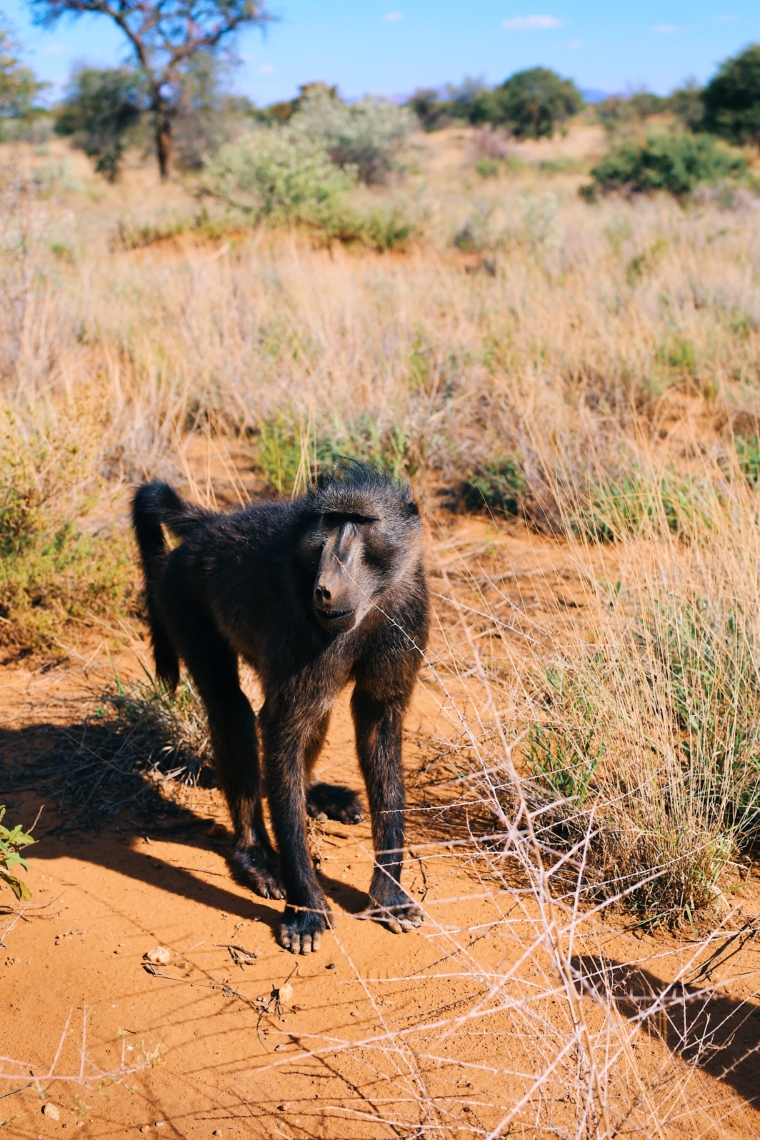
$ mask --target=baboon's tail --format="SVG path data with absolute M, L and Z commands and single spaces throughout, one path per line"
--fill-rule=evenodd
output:
M 156 595 L 156 587 L 167 561 L 168 550 L 163 531 L 164 526 L 173 534 L 180 538 L 188 536 L 209 513 L 202 508 L 185 501 L 167 483 L 155 482 L 141 486 L 134 495 L 132 505 L 132 521 L 138 544 L 144 576 L 149 622 L 157 676 L 162 680 L 170 692 L 174 692 L 179 680 L 179 658 L 161 617 Z

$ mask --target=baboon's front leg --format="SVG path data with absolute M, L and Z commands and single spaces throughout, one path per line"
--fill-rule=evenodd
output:
M 358 757 L 365 781 L 370 808 L 375 858 L 375 868 L 369 890 L 371 908 L 368 916 L 384 923 L 397 934 L 409 930 L 422 924 L 424 914 L 420 906 L 412 900 L 400 885 L 403 858 L 405 797 L 401 759 L 401 734 L 404 708 L 403 704 L 380 700 L 357 686 L 352 697 L 352 712 L 355 726 Z
M 259 716 L 269 809 L 279 853 L 281 871 L 287 905 L 280 930 L 280 943 L 294 953 L 307 954 L 320 948 L 323 931 L 331 925 L 329 907 L 316 877 L 308 845 L 306 827 L 305 756 L 308 748 L 309 730 L 302 725 L 308 718 L 306 711 L 295 701 L 286 708 L 282 704 L 276 709 L 266 701 Z

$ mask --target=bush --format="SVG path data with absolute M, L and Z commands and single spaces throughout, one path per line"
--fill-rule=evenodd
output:
M 30 898 L 29 887 L 14 874 L 11 868 L 21 867 L 28 871 L 28 865 L 19 852 L 25 846 L 31 845 L 35 841 L 30 835 L 25 833 L 19 824 L 11 830 L 2 824 L 6 809 L 4 806 L 0 806 L 0 884 L 8 885 L 18 899 L 24 901 Z
M 491 91 L 483 90 L 474 98 L 469 118 L 472 123 L 489 123 L 506 127 L 517 138 L 531 138 L 552 137 L 556 129 L 561 128 L 567 120 L 583 108 L 583 98 L 572 80 L 564 79 L 550 69 L 538 67 L 516 73 Z
M 83 67 L 75 72 L 70 82 L 55 125 L 57 134 L 72 137 L 74 144 L 95 160 L 95 169 L 112 182 L 116 180 L 131 131 L 139 121 L 144 100 L 141 79 L 136 73 L 126 68 L 100 70 Z
M 491 513 L 495 511 L 510 516 L 517 516 L 522 513 L 525 505 L 528 488 L 522 464 L 516 459 L 498 459 L 494 461 L 484 461 L 466 478 L 461 489 L 462 506 L 468 510 Z
M 92 614 L 123 614 L 132 591 L 132 556 L 127 539 L 115 536 L 97 538 L 80 530 L 75 521 L 85 505 L 78 487 L 82 474 L 82 451 L 63 434 L 24 438 L 13 419 L 9 418 L 5 436 L 0 441 L 0 643 L 24 652 L 41 649 L 61 652 L 60 635 L 69 621 L 90 621 Z
M 582 196 L 592 200 L 598 190 L 604 193 L 618 190 L 628 193 L 650 193 L 661 189 L 678 197 L 684 197 L 693 191 L 698 184 L 739 177 L 746 172 L 746 165 L 741 157 L 735 154 L 711 135 L 696 135 L 683 131 L 649 133 L 643 137 L 620 140 L 591 172 L 592 184 L 581 188 Z
M 705 111 L 701 127 L 738 144 L 750 142 L 760 146 L 760 45 L 752 45 L 739 55 L 724 62 L 717 73 L 704 89 L 702 95 Z
M 661 114 L 669 109 L 669 101 L 646 90 L 640 90 L 627 97 L 613 95 L 603 100 L 594 107 L 596 120 L 609 132 L 618 131 L 635 123 L 639 123 L 654 115 Z
M 340 217 L 345 210 L 345 196 L 355 183 L 356 177 L 354 170 L 342 170 L 333 164 L 322 141 L 308 138 L 303 131 L 295 131 L 288 127 L 260 127 L 235 142 L 223 145 L 214 159 L 208 164 L 202 189 L 228 206 L 245 214 L 254 221 L 277 225 L 294 223 L 322 229 L 329 233 L 339 227 Z
M 415 124 L 414 115 L 408 108 L 368 96 L 354 104 L 346 104 L 328 89 L 317 87 L 306 93 L 299 108 L 290 121 L 292 128 L 310 140 L 321 142 L 334 163 L 344 169 L 354 170 L 359 180 L 368 184 L 382 184 L 397 166 L 399 154 L 403 149 Z

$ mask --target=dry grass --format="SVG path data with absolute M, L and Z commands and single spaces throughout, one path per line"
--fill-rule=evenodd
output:
M 413 478 L 434 508 L 440 495 L 456 503 L 469 479 L 490 507 L 505 505 L 504 479 L 531 525 L 556 536 L 576 582 L 579 620 L 558 626 L 530 616 L 509 588 L 500 538 L 479 560 L 457 551 L 439 560 L 439 635 L 430 677 L 458 726 L 439 771 L 456 785 L 473 825 L 465 851 L 494 906 L 487 931 L 465 932 L 432 914 L 432 935 L 458 963 L 450 977 L 458 1008 L 407 1030 L 389 1021 L 372 1041 L 313 1042 L 314 1055 L 361 1048 L 369 1066 L 397 1083 L 386 1110 L 375 1100 L 372 1118 L 411 1136 L 505 1136 L 721 1135 L 720 1109 L 689 1100 L 689 1080 L 699 1066 L 712 1072 L 729 1036 L 710 1019 L 712 993 L 684 985 L 738 927 L 726 890 L 758 831 L 760 675 L 757 495 L 735 455 L 757 435 L 760 244 L 751 201 L 681 207 L 666 199 L 586 205 L 576 197 L 580 174 L 541 172 L 533 149 L 495 179 L 479 180 L 466 139 L 456 132 L 434 139 L 396 198 L 427 218 L 425 240 L 403 256 L 312 249 L 298 234 L 231 233 L 212 242 L 185 235 L 131 253 L 112 244 L 125 208 L 153 225 L 161 212 L 127 196 L 146 176 L 133 170 L 122 189 L 52 185 L 41 198 L 30 172 L 38 159 L 4 153 L 2 262 L 4 403 L 10 415 L 4 495 L 17 485 L 13 455 L 65 433 L 87 457 L 68 484 L 79 504 L 64 516 L 82 530 L 92 507 L 130 480 L 157 472 L 186 477 L 188 438 L 194 433 L 241 441 L 260 473 L 286 493 L 306 466 L 351 451 Z M 616 930 L 609 913 L 637 923 L 690 924 L 696 941 L 664 980 L 644 955 L 613 962 L 605 949 Z M 477 1061 L 464 1063 L 459 1046 L 467 1034 L 479 1041 Z M 164 216 L 193 208 L 175 189 Z M 737 1001 L 719 1023 L 730 1028 L 748 1009 Z M 493 1094 L 500 1080 L 510 1083 L 509 1103 Z M 465 858 L 455 844 L 429 856 Z M 481 933 L 493 951 L 474 949 Z M 598 540 L 615 540 L 602 558 Z

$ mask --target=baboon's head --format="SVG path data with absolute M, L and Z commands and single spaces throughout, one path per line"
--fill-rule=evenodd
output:
M 346 632 L 359 625 L 374 605 L 382 606 L 382 596 L 405 581 L 420 563 L 422 530 L 419 512 L 410 490 L 358 463 L 351 463 L 335 474 L 321 480 L 304 498 L 304 529 L 299 545 L 299 558 L 312 583 L 311 605 L 316 619 L 323 628 L 336 634 Z

